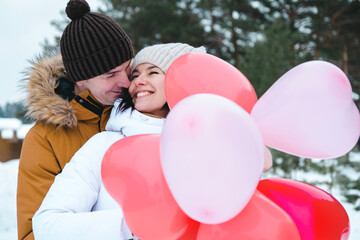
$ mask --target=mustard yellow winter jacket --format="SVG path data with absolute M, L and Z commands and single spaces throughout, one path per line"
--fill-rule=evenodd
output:
M 24 140 L 20 157 L 18 178 L 17 199 L 17 207 L 18 239 L 34 239 L 32 231 L 32 217 L 39 207 L 48 190 L 53 182 L 56 175 L 60 173 L 65 165 L 79 148 L 91 137 L 95 134 L 104 130 L 111 111 L 111 106 L 102 107 L 88 91 L 83 92 L 74 98 L 70 102 L 55 93 L 55 89 L 58 84 L 57 79 L 64 76 L 64 69 L 60 55 L 32 61 L 32 69 L 28 72 L 25 87 L 28 95 L 26 100 L 27 108 L 27 115 L 37 122 L 28 132 Z

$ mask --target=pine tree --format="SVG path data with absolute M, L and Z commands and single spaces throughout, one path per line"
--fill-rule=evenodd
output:
M 247 49 L 247 53 L 242 60 L 242 63 L 238 65 L 238 69 L 245 74 L 254 87 L 259 97 L 268 89 L 269 89 L 274 82 L 295 65 L 292 64 L 302 61 L 295 59 L 299 59 L 298 53 L 291 48 L 293 41 L 293 35 L 292 35 L 288 24 L 281 19 L 277 19 L 273 24 L 263 31 L 263 39 L 256 42 L 253 47 Z
M 247 47 L 253 44 L 257 34 L 267 22 L 261 11 L 252 5 L 250 1 L 228 0 L 224 1 L 216 0 L 200 0 L 196 6 L 197 11 L 205 29 L 205 44 L 209 50 L 209 52 L 229 62 L 235 66 L 238 66 L 241 60 L 241 56 L 245 55 Z
M 2 118 L 6 117 L 5 116 L 2 106 L 0 106 L 0 117 Z
M 108 6 L 106 13 L 118 21 L 131 38 L 134 46 L 137 51 L 145 46 L 157 43 L 176 42 L 184 42 L 196 46 L 203 45 L 203 39 L 204 31 L 200 24 L 200 20 L 197 15 L 193 14 L 191 10 L 191 1 L 161 0 L 146 1 L 134 0 L 107 0 Z

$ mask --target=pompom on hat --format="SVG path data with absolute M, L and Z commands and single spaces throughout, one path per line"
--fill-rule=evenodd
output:
M 206 53 L 206 49 L 203 46 L 196 48 L 184 43 L 168 43 L 166 44 L 158 44 L 150 46 L 144 48 L 138 52 L 133 60 L 131 68 L 132 73 L 138 65 L 145 63 L 149 63 L 154 65 L 161 69 L 165 74 L 172 63 L 174 61 L 179 57 L 185 54 L 192 52 L 199 52 Z
M 134 52 L 130 39 L 116 21 L 105 15 L 100 13 L 90 12 L 90 8 L 88 4 L 85 0 L 69 0 L 65 11 L 67 15 L 72 21 L 68 24 L 63 33 L 60 42 L 60 47 L 62 58 L 66 71 L 67 77 L 74 82 L 85 80 L 101 75 L 119 66 L 125 62 L 133 58 Z

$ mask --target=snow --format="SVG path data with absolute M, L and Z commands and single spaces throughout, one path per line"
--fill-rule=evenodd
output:
M 349 155 L 349 160 L 353 162 L 360 162 L 360 152 L 354 153 L 356 152 L 350 152 Z
M 360 97 L 357 93 L 353 92 L 352 93 L 352 97 L 354 101 L 359 100 Z
M 0 118 L 0 130 L 5 129 L 18 129 L 22 124 L 22 123 L 19 119 L 15 118 Z
M 0 239 L 9 240 L 17 240 L 16 217 L 16 192 L 17 178 L 18 166 L 19 160 L 15 159 L 4 163 L 0 162 Z M 334 195 L 342 204 L 346 210 L 349 216 L 350 220 L 350 235 L 349 240 L 356 240 L 360 239 L 360 213 L 353 210 L 351 204 L 344 202 L 341 196 L 335 193 Z
M 0 239 L 7 240 L 17 240 L 17 232 L 16 225 L 17 227 L 16 218 L 16 188 L 17 184 L 18 160 L 12 160 L 4 163 L 0 162 Z
M 19 119 L 15 118 L 0 118 L 0 127 L 1 137 L 5 139 L 10 139 L 14 137 L 14 132 L 15 130 L 17 135 L 16 135 L 18 139 L 24 139 L 25 135 L 34 124 L 22 124 L 22 123 Z

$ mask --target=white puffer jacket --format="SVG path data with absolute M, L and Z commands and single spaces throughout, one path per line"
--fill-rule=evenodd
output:
M 101 174 L 101 165 L 103 157 L 106 151 L 112 144 L 126 136 L 151 133 L 161 133 L 165 119 L 152 118 L 137 111 L 128 109 L 123 112 L 117 112 L 118 100 L 114 105 L 111 115 L 106 127 L 107 131 L 96 134 L 74 155 L 70 162 L 66 165 L 61 174 L 57 175 L 53 184 L 49 190 L 40 207 L 32 219 L 33 225 L 33 230 L 36 240 L 46 239 L 47 240 L 57 239 L 61 240 L 66 239 L 76 239 L 93 240 L 104 239 L 108 240 L 117 239 L 132 239 L 133 237 L 124 220 L 122 211 L 119 205 L 111 197 L 106 190 L 102 183 Z

